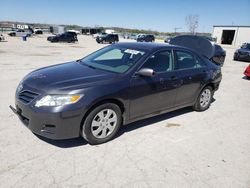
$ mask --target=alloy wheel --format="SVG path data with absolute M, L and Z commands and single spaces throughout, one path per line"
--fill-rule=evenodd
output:
M 200 105 L 202 108 L 206 108 L 210 103 L 211 97 L 211 91 L 209 89 L 205 89 L 205 91 L 204 89 L 200 96 Z
M 109 136 L 114 130 L 117 124 L 117 114 L 111 109 L 104 109 L 100 111 L 95 115 L 95 116 L 92 121 L 91 126 L 91 131 L 94 137 L 99 138 L 105 138 Z

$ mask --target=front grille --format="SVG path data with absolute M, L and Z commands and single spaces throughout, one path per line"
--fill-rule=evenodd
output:
M 242 55 L 248 55 L 248 52 L 245 52 L 239 51 L 239 54 Z
M 29 103 L 36 98 L 39 94 L 29 91 L 25 91 L 27 90 L 20 92 L 18 95 L 18 99 L 24 103 L 27 104 Z

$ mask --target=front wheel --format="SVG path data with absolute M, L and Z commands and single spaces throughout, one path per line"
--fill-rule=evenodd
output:
M 197 99 L 197 100 L 194 106 L 193 107 L 194 110 L 199 111 L 204 111 L 208 109 L 211 103 L 213 95 L 213 91 L 211 87 L 210 86 L 206 86 L 201 92 Z
M 107 103 L 99 106 L 92 110 L 87 117 L 84 122 L 81 133 L 82 133 L 82 137 L 86 140 L 91 144 L 95 145 L 104 143 L 112 139 L 119 129 L 121 125 L 122 121 L 122 116 L 120 108 L 115 104 L 111 103 Z

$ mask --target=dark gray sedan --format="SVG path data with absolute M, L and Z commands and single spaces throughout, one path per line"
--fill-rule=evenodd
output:
M 91 144 L 98 144 L 106 142 L 113 138 L 122 124 L 128 124 L 135 121 L 161 114 L 181 108 L 190 106 L 197 111 L 203 111 L 208 109 L 211 103 L 214 93 L 219 87 L 221 80 L 221 68 L 210 61 L 206 54 L 201 54 L 189 48 L 171 45 L 152 43 L 118 43 L 103 48 L 79 60 L 67 63 L 42 68 L 32 72 L 26 76 L 20 83 L 16 90 L 15 107 L 10 106 L 12 110 L 16 113 L 21 121 L 33 132 L 39 135 L 52 139 L 67 139 L 81 136 Z

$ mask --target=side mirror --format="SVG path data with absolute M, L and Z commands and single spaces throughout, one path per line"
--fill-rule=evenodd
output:
M 155 75 L 155 74 L 154 70 L 149 68 L 143 68 L 141 69 L 135 74 L 140 76 L 151 77 Z

